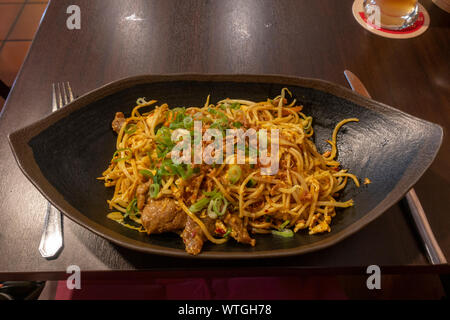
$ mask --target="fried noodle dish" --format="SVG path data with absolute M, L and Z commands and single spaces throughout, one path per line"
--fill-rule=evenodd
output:
M 311 234 L 330 232 L 330 224 L 338 209 L 353 206 L 353 200 L 338 201 L 339 193 L 351 178 L 359 188 L 357 177 L 341 167 L 336 159 L 337 153 L 336 141 L 338 130 L 346 123 L 359 120 L 355 118 L 346 119 L 337 124 L 328 143 L 331 147 L 321 155 L 311 139 L 313 135 L 312 118 L 302 113 L 303 107 L 294 100 L 288 103 L 290 92 L 285 88 L 278 97 L 259 102 L 228 98 L 211 105 L 209 95 L 204 106 L 171 108 L 166 104 L 157 105 L 157 101 L 139 98 L 129 118 L 117 112 L 111 126 L 117 134 L 116 150 L 108 167 L 98 179 L 103 180 L 105 187 L 114 187 L 114 196 L 107 202 L 112 211 L 107 217 L 125 226 L 150 235 L 168 232 L 174 232 L 180 235 L 189 254 L 196 255 L 200 253 L 206 240 L 220 245 L 232 238 L 238 242 L 255 246 L 255 234 L 268 234 L 273 237 L 293 237 L 295 233 L 305 229 Z M 229 129 L 266 129 L 268 133 L 275 129 L 279 131 L 278 170 L 274 175 L 262 175 L 260 169 L 264 166 L 259 160 L 254 164 L 221 163 L 177 164 L 171 159 L 171 153 L 176 144 L 171 138 L 175 129 L 185 129 L 193 136 L 195 121 L 201 121 L 203 132 L 210 127 L 225 132 Z M 201 140 L 191 144 L 200 143 L 204 149 L 210 142 Z M 245 141 L 246 157 L 249 152 L 249 144 Z

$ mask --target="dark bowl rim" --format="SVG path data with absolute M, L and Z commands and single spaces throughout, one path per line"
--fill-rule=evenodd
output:
M 407 193 L 429 167 L 436 157 L 443 140 L 443 129 L 440 125 L 421 119 L 382 103 L 360 95 L 345 87 L 325 80 L 286 75 L 268 74 L 263 75 L 253 74 L 211 74 L 189 73 L 177 73 L 173 74 L 137 75 L 123 78 L 110 82 L 80 96 L 63 108 L 41 119 L 13 132 L 8 134 L 8 140 L 15 159 L 19 167 L 24 174 L 43 196 L 68 218 L 98 235 L 114 243 L 126 248 L 146 253 L 182 258 L 211 259 L 253 259 L 282 257 L 303 254 L 332 246 L 358 231 L 374 220 L 396 203 Z M 433 140 L 434 148 L 426 163 L 421 165 L 414 176 L 405 181 L 403 176 L 391 192 L 374 208 L 368 212 L 361 218 L 344 229 L 324 239 L 305 246 L 286 249 L 240 252 L 205 251 L 194 257 L 183 250 L 145 243 L 127 237 L 111 230 L 93 221 L 66 202 L 62 196 L 48 181 L 43 175 L 34 159 L 32 151 L 28 144 L 32 138 L 56 122 L 83 107 L 106 96 L 116 92 L 139 84 L 161 82 L 176 82 L 174 81 L 223 82 L 241 82 L 282 84 L 288 86 L 297 86 L 319 90 L 354 103 L 361 107 L 380 112 L 387 111 L 400 114 L 434 129 L 440 138 Z

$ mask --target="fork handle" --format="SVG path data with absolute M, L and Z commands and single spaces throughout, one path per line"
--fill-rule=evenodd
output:
M 44 258 L 50 258 L 55 256 L 61 250 L 63 246 L 62 223 L 62 216 L 60 211 L 48 203 L 46 215 L 44 223 L 43 233 L 40 241 L 39 250 L 41 254 Z

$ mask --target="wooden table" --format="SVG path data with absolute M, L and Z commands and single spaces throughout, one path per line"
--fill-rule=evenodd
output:
M 354 19 L 351 10 L 352 0 L 332 1 L 289 1 L 231 0 L 225 1 L 59 0 L 51 2 L 12 90 L 0 119 L 0 279 L 63 279 L 68 265 L 77 264 L 86 274 L 107 278 L 112 272 L 128 272 L 129 276 L 187 276 L 211 274 L 222 275 L 312 273 L 364 273 L 367 265 L 376 264 L 391 272 L 447 272 L 448 266 L 430 267 L 408 212 L 400 202 L 363 230 L 328 249 L 300 256 L 273 260 L 233 261 L 201 261 L 193 259 L 178 259 L 143 254 L 118 247 L 64 218 L 65 247 L 58 259 L 47 261 L 39 255 L 38 246 L 43 226 L 46 201 L 21 172 L 15 162 L 6 139 L 7 134 L 51 113 L 51 82 L 69 81 L 78 96 L 109 82 L 131 75 L 192 72 L 203 73 L 235 73 L 284 74 L 325 79 L 346 86 L 343 70 L 348 68 L 359 76 L 375 99 L 443 126 L 445 134 L 443 145 L 434 163 L 415 187 L 444 254 L 450 260 L 450 156 L 448 130 L 450 126 L 450 73 L 449 60 L 450 48 L 449 15 L 428 1 L 421 1 L 431 14 L 431 27 L 420 37 L 407 40 L 392 40 L 379 37 L 362 29 Z M 67 30 L 66 25 L 66 7 L 76 3 L 81 9 L 81 30 Z

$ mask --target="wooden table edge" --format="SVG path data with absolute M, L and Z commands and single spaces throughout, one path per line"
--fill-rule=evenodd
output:
M 278 267 L 256 268 L 249 267 L 241 268 L 197 268 L 189 270 L 184 268 L 169 270 L 162 269 L 146 270 L 93 270 L 85 271 L 81 270 L 81 278 L 86 280 L 107 281 L 115 280 L 140 281 L 161 278 L 209 278 L 214 277 L 225 278 L 248 277 L 275 277 L 298 276 L 330 276 L 353 275 L 367 275 L 367 267 L 336 267 L 332 268 L 316 267 L 308 267 L 304 268 L 290 267 L 282 268 Z M 381 274 L 384 275 L 416 274 L 450 274 L 450 264 L 443 265 L 403 266 L 380 266 Z M 65 280 L 72 274 L 59 271 L 45 271 L 41 272 L 22 272 L 0 273 L 0 281 L 35 280 Z

